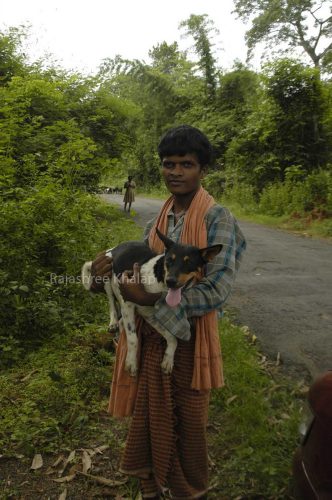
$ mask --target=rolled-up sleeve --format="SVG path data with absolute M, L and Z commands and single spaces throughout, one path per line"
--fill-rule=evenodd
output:
M 206 219 L 208 238 L 208 246 L 223 244 L 222 251 L 216 256 L 212 262 L 206 265 L 204 278 L 197 284 L 183 291 L 181 303 L 176 308 L 171 308 L 165 303 L 165 293 L 155 305 L 155 318 L 174 335 L 179 338 L 186 339 L 190 338 L 190 323 L 188 319 L 203 315 L 213 310 L 221 309 L 229 297 L 234 280 L 240 264 L 243 253 L 246 247 L 245 239 L 237 222 L 227 208 L 216 205 L 209 210 Z

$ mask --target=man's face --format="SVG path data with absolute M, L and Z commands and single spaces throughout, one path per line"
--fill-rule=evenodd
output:
M 162 159 L 162 173 L 166 185 L 169 191 L 173 194 L 186 194 L 197 190 L 200 186 L 200 182 L 204 175 L 203 170 L 198 161 L 196 154 L 188 154 L 181 156 L 177 155 L 167 156 Z

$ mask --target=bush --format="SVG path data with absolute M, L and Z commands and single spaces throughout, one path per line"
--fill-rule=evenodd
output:
M 226 187 L 224 195 L 225 200 L 237 205 L 242 208 L 248 213 L 257 212 L 257 204 L 255 192 L 255 188 L 251 185 L 244 182 L 237 181 L 233 183 L 226 183 Z
M 214 171 L 216 172 L 209 173 L 203 180 L 203 184 L 204 186 L 212 196 L 217 197 L 215 198 L 221 197 L 224 192 L 225 188 L 225 181 L 226 181 L 224 172 L 218 171 Z
M 332 178 L 329 171 L 321 170 L 310 175 L 304 180 L 300 181 L 295 178 L 289 178 L 283 183 L 272 184 L 265 188 L 262 193 L 260 198 L 259 207 L 262 213 L 275 216 L 289 215 L 295 212 L 302 214 L 306 212 L 314 210 L 319 211 L 328 211 L 332 209 Z
M 41 344 L 45 339 L 95 319 L 98 313 L 102 313 L 105 321 L 105 302 L 96 297 L 91 298 L 82 287 L 80 281 L 80 269 L 85 260 L 91 259 L 100 251 L 128 237 L 124 234 L 128 227 L 117 209 L 103 204 L 93 196 L 79 191 L 72 191 L 51 181 L 37 184 L 36 187 L 25 190 L 18 188 L 8 188 L 4 194 L 4 202 L 0 209 L 2 238 L 0 244 L 0 253 L 2 268 L 0 275 L 0 289 L 3 297 L 1 308 L 2 321 L 0 327 L 0 354 L 6 365 L 16 361 L 20 353 Z

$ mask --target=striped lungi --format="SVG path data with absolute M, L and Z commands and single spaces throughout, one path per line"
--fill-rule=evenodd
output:
M 121 464 L 121 472 L 141 478 L 143 498 L 151 498 L 159 492 L 169 488 L 174 499 L 201 498 L 208 490 L 208 464 L 206 431 L 209 397 L 210 391 L 197 391 L 190 388 L 193 370 L 195 341 L 194 334 L 189 342 L 179 340 L 175 356 L 174 370 L 170 376 L 162 373 L 161 364 L 166 345 L 165 340 L 145 322 L 142 329 L 142 348 L 137 397 L 134 411 Z

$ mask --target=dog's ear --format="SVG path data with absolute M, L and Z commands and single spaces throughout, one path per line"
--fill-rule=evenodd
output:
M 216 256 L 218 254 L 219 254 L 222 249 L 223 245 L 219 244 L 217 245 L 212 246 L 202 249 L 200 249 L 200 252 L 201 256 L 205 262 L 209 262 L 213 260 Z
M 157 227 L 156 230 L 156 232 L 158 236 L 164 244 L 167 249 L 168 249 L 175 244 L 174 243 L 171 239 L 168 238 L 159 231 Z

